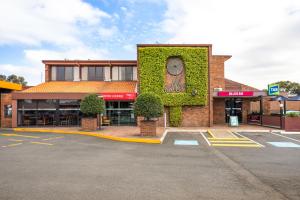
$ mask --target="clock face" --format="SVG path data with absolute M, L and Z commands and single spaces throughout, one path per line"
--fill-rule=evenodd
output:
M 184 68 L 182 59 L 181 59 L 178 57 L 170 57 L 169 59 L 168 57 L 167 64 L 167 69 L 168 73 L 175 76 L 181 74 L 183 70 L 183 68 Z

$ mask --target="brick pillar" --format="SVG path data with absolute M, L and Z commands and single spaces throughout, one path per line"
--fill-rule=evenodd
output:
M 12 100 L 12 128 L 18 127 L 17 126 L 17 100 Z

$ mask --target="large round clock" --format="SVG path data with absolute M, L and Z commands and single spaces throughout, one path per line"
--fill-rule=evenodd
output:
M 184 66 L 182 59 L 178 57 L 169 57 L 167 61 L 167 70 L 169 74 L 176 76 L 182 73 L 184 67 L 183 64 Z

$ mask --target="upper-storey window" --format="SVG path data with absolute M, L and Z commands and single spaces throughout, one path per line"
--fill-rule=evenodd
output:
M 113 80 L 125 81 L 129 81 L 134 80 L 134 67 L 130 66 L 121 66 L 117 67 L 113 67 Z
M 88 80 L 91 81 L 104 81 L 104 67 L 93 67 L 89 66 L 88 69 Z
M 59 81 L 73 81 L 74 79 L 74 69 L 73 67 L 57 66 L 56 69 L 56 80 Z

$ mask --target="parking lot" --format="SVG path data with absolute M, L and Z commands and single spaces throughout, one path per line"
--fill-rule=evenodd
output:
M 300 135 L 277 135 L 269 133 L 251 133 L 241 132 L 240 134 L 261 145 L 247 147 L 231 146 L 210 146 L 209 136 L 202 133 L 169 133 L 162 145 L 150 144 L 124 143 L 78 135 L 65 135 L 49 133 L 21 133 L 0 131 L 0 199 L 96 199 L 213 199 L 300 199 L 300 147 Z M 244 138 L 241 144 L 250 142 Z M 229 144 L 226 141 L 222 143 L 217 144 Z

